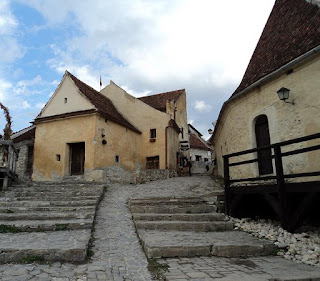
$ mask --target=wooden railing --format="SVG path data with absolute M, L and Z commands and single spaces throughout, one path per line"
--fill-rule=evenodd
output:
M 16 169 L 16 164 L 18 156 L 18 152 L 15 148 L 13 141 L 9 140 L 0 140 L 0 181 L 3 185 L 0 185 L 0 189 L 5 190 L 7 187 L 10 181 L 14 179 L 16 175 L 15 173 Z
M 286 152 L 282 152 L 282 148 L 286 146 L 316 139 L 320 139 L 320 133 L 315 134 L 290 140 L 258 148 L 251 149 L 230 154 L 223 156 L 224 162 L 224 172 L 225 194 L 225 208 L 226 214 L 230 214 L 231 192 L 231 184 L 243 182 L 251 183 L 261 181 L 267 184 L 267 181 L 271 180 L 276 181 L 276 185 L 279 199 L 280 206 L 281 220 L 283 225 L 286 225 L 287 211 L 287 185 L 284 179 L 294 178 L 298 178 L 320 176 L 320 171 L 302 173 L 284 174 L 283 163 L 283 157 L 319 150 L 320 150 L 320 145 L 314 145 L 307 147 L 293 150 Z M 230 163 L 230 159 L 244 155 L 255 153 L 263 150 L 269 150 L 273 151 L 268 159 L 274 159 L 275 171 L 274 175 L 260 176 L 247 178 L 231 179 L 230 176 L 230 168 L 232 167 L 245 165 L 254 163 L 259 161 L 258 157 L 249 160 L 234 162 Z

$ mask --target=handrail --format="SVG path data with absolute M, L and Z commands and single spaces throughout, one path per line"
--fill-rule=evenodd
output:
M 320 176 L 320 171 L 302 173 L 298 173 L 285 175 L 284 172 L 282 158 L 289 156 L 304 153 L 317 150 L 320 150 L 320 145 L 313 145 L 308 147 L 295 149 L 287 152 L 281 152 L 281 148 L 288 145 L 295 144 L 316 139 L 320 139 L 320 133 L 314 134 L 289 140 L 272 144 L 266 146 L 237 152 L 225 155 L 223 155 L 224 165 L 225 198 L 225 208 L 226 214 L 230 215 L 231 195 L 231 184 L 239 182 L 252 182 L 263 181 L 276 180 L 276 183 L 281 210 L 281 226 L 286 227 L 288 222 L 287 209 L 287 185 L 284 179 Z M 262 176 L 246 178 L 231 179 L 230 174 L 230 167 L 238 166 L 255 163 L 259 161 L 259 156 L 252 159 L 230 163 L 230 158 L 257 152 L 268 149 L 274 152 L 271 156 L 262 159 L 265 160 L 275 159 L 275 175 Z

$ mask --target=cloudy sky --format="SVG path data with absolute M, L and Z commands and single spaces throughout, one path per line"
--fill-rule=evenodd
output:
M 187 93 L 188 120 L 206 136 L 212 122 L 216 120 L 223 102 L 229 97 L 238 85 L 241 79 L 272 8 L 274 0 L 101 0 L 0 0 L 0 101 L 9 108 L 13 119 L 13 130 L 16 131 L 28 126 L 51 96 L 61 79 L 66 69 L 98 91 L 100 74 L 105 87 L 111 80 L 136 97 L 185 88 Z M 0 118 L 0 130 L 5 127 L 3 113 Z

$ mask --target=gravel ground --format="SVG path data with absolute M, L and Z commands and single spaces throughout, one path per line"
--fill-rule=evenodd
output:
M 303 263 L 320 267 L 320 228 L 304 227 L 300 233 L 291 233 L 281 228 L 278 222 L 271 220 L 266 220 L 262 219 L 258 220 L 230 218 L 235 224 L 235 228 L 241 230 L 251 233 L 254 237 L 264 238 L 273 241 L 275 245 L 277 245 L 279 249 L 278 255 L 284 257 L 285 259 L 294 261 L 298 263 Z

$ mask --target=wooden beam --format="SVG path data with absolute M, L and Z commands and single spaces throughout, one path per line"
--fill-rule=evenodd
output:
M 272 208 L 275 211 L 279 218 L 281 218 L 281 213 L 279 199 L 278 201 L 275 197 L 268 193 L 263 193 L 263 195 L 266 200 Z

